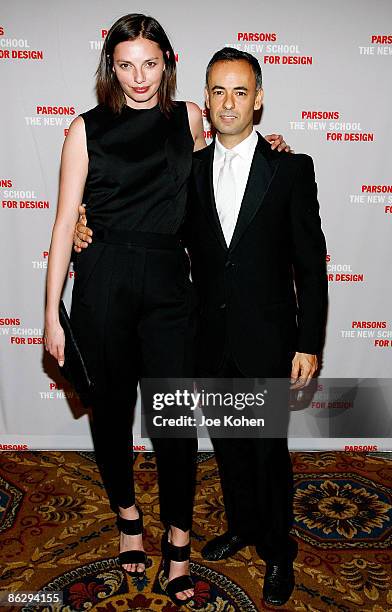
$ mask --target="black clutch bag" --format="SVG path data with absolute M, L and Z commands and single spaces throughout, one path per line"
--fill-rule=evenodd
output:
M 72 329 L 70 320 L 63 300 L 60 300 L 59 311 L 59 317 L 60 323 L 64 331 L 65 339 L 64 358 L 64 365 L 59 368 L 62 375 L 70 382 L 81 398 L 86 404 L 91 398 L 91 394 L 94 388 L 94 384 L 91 377 L 88 372 L 86 364 L 81 351 L 79 347 Z

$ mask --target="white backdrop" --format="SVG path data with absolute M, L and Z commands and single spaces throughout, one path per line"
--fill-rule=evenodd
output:
M 168 33 L 178 57 L 178 99 L 188 99 L 203 105 L 204 69 L 213 52 L 225 45 L 232 45 L 257 55 L 263 70 L 265 101 L 260 133 L 280 132 L 296 151 L 311 154 L 315 163 L 323 228 L 327 239 L 330 304 L 322 377 L 366 379 L 390 377 L 392 349 L 391 230 L 392 219 L 391 132 L 391 92 L 392 32 L 386 28 L 392 23 L 392 6 L 389 1 L 339 0 L 315 3 L 310 0 L 270 2 L 263 0 L 185 3 L 179 0 L 163 3 L 156 0 L 141 2 L 90 0 L 79 1 L 22 0 L 3 2 L 0 20 L 1 119 L 0 212 L 1 217 L 0 390 L 0 448 L 59 449 L 92 449 L 88 417 L 69 386 L 64 389 L 55 365 L 44 353 L 42 344 L 46 261 L 56 206 L 60 154 L 67 127 L 75 116 L 95 105 L 94 76 L 105 32 L 118 17 L 129 12 L 142 12 L 156 16 Z M 344 448 L 352 444 L 391 450 L 392 439 L 373 437 L 372 414 L 389 428 L 391 408 L 387 398 L 381 411 L 369 403 L 369 430 L 355 439 L 348 428 L 343 438 L 313 438 L 311 421 L 318 405 L 293 413 L 290 431 L 291 449 Z M 64 297 L 69 306 L 73 279 L 72 263 Z M 150 448 L 148 441 L 136 436 L 136 446 Z M 356 418 L 352 405 L 349 416 Z M 201 448 L 210 448 L 204 440 Z

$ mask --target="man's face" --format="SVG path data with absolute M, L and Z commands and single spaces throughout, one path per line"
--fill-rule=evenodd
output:
M 256 90 L 256 78 L 251 65 L 245 60 L 218 61 L 211 67 L 205 92 L 206 100 L 206 105 L 209 110 L 212 123 L 219 134 L 235 136 L 235 140 L 239 143 L 251 133 L 253 125 L 253 117 L 254 111 L 260 109 L 263 97 L 263 89 Z

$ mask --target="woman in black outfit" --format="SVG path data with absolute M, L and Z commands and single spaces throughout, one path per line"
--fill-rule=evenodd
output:
M 120 533 L 120 564 L 133 576 L 144 576 L 147 559 L 142 546 L 142 511 L 134 503 L 132 420 L 138 381 L 142 378 L 179 378 L 192 376 L 195 298 L 189 276 L 188 258 L 181 244 L 179 235 L 185 212 L 187 179 L 190 173 L 193 151 L 205 146 L 201 110 L 192 102 L 174 102 L 176 67 L 174 52 L 164 31 L 155 19 L 137 14 L 121 17 L 108 31 L 97 72 L 97 91 L 100 104 L 73 121 L 63 147 L 59 200 L 49 256 L 45 324 L 45 344 L 48 351 L 63 364 L 64 334 L 58 319 L 59 299 L 70 259 L 74 229 L 80 202 L 84 201 L 94 241 L 87 250 L 79 250 L 75 264 L 77 272 L 72 295 L 71 321 L 97 386 L 92 404 L 92 431 L 96 459 Z M 162 541 L 168 594 L 178 606 L 192 598 L 193 584 L 189 573 L 190 533 L 195 480 L 197 439 L 153 439 L 157 463 L 160 497 L 160 516 L 167 530 Z

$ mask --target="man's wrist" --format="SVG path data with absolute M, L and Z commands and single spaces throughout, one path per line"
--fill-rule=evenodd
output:
M 320 350 L 314 346 L 310 346 L 304 345 L 305 346 L 300 345 L 296 350 L 296 353 L 302 353 L 310 355 L 317 356 L 320 352 Z

